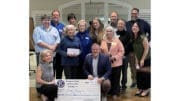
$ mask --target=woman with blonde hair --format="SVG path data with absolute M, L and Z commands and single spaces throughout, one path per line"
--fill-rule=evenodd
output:
M 90 29 L 90 36 L 92 40 L 92 43 L 96 43 L 100 44 L 103 38 L 104 32 L 104 26 L 100 19 L 96 18 L 94 18 L 92 22 L 92 25 Z
M 46 49 L 40 52 L 40 63 L 38 67 L 37 66 L 36 81 L 36 88 L 38 93 L 40 94 L 43 101 L 55 101 L 53 100 L 57 97 L 57 93 L 58 89 L 57 85 L 55 85 L 55 79 L 53 71 L 52 55 L 52 51 Z
M 124 53 L 124 48 L 122 42 L 117 38 L 113 28 L 110 26 L 109 26 L 105 28 L 105 33 L 104 38 L 101 43 L 101 44 L 102 53 L 104 53 L 110 57 L 111 64 L 112 70 L 111 79 L 111 83 L 112 87 L 111 88 L 110 93 L 113 97 L 113 99 L 116 99 L 118 94 L 120 90 L 120 70 L 122 63 L 122 61 Z

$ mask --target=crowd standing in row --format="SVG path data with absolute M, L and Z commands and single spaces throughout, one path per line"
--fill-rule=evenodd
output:
M 97 16 L 92 21 L 92 25 L 88 26 L 87 22 L 82 19 L 76 23 L 76 16 L 72 13 L 68 14 L 67 19 L 70 24 L 66 25 L 66 26 L 59 21 L 60 17 L 60 12 L 57 10 L 52 11 L 52 17 L 45 15 L 41 17 L 42 25 L 38 26 L 34 29 L 33 38 L 35 45 L 35 49 L 37 57 L 37 62 L 38 64 L 36 80 L 37 82 L 37 91 L 42 95 L 42 99 L 53 99 L 48 96 L 47 91 L 48 88 L 56 88 L 54 80 L 57 79 L 62 79 L 62 74 L 64 70 L 65 79 L 91 79 L 98 78 L 97 82 L 101 84 L 102 95 L 106 96 L 108 94 L 112 96 L 115 100 L 120 93 L 125 93 L 126 89 L 127 77 L 127 73 L 128 63 L 130 63 L 131 71 L 132 83 L 131 87 L 135 87 L 137 85 L 138 90 L 135 95 L 143 97 L 148 95 L 150 91 L 150 69 L 151 63 L 149 42 L 151 38 L 150 26 L 147 22 L 143 20 L 138 18 L 139 10 L 140 9 L 134 8 L 131 11 L 131 20 L 127 22 L 120 18 L 116 11 L 110 14 L 110 20 L 109 24 L 105 26 Z M 52 94 L 56 93 L 58 89 L 52 89 L 48 92 L 53 92 Z M 80 53 L 75 53 L 71 51 L 74 50 Z M 101 99 L 106 100 L 106 97 Z

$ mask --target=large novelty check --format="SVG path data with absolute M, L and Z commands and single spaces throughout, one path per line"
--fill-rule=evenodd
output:
M 72 79 L 68 80 L 61 79 L 57 80 L 58 88 L 58 98 L 54 101 L 100 101 L 100 84 L 97 83 L 97 80 L 76 80 Z

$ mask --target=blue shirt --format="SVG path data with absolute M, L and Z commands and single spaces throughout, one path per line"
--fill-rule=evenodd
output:
M 43 42 L 49 45 L 59 44 L 60 43 L 60 39 L 59 34 L 56 28 L 50 25 L 49 29 L 48 30 L 46 29 L 41 25 L 42 26 L 38 26 L 34 29 L 33 38 L 35 45 L 35 49 L 36 53 L 42 52 L 41 51 L 46 49 L 47 48 L 38 45 L 38 43 Z
M 89 31 L 85 30 L 87 31 L 82 32 L 78 32 L 76 35 L 79 39 L 81 43 L 82 49 L 80 56 L 80 58 L 83 62 L 87 54 L 91 52 L 92 39 L 90 38 Z
M 52 21 L 51 20 L 51 25 L 57 29 L 59 33 L 60 38 L 62 38 L 63 28 L 64 28 L 64 24 L 60 23 L 60 21 L 57 25 Z

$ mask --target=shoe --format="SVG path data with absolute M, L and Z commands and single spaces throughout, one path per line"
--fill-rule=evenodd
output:
M 107 101 L 107 97 L 106 96 L 102 96 L 102 97 L 101 101 Z
M 113 95 L 112 97 L 112 101 L 116 101 L 117 99 L 117 95 Z
M 132 88 L 136 87 L 136 83 L 132 83 L 130 87 L 131 88 Z
M 145 90 L 138 96 L 143 97 L 148 96 L 150 92 L 150 89 L 146 89 L 148 90 Z
M 138 90 L 135 95 L 136 96 L 140 96 L 143 91 L 144 90 Z
M 121 89 L 120 94 L 124 94 L 126 91 L 126 89 Z

